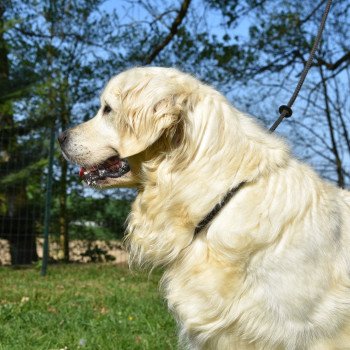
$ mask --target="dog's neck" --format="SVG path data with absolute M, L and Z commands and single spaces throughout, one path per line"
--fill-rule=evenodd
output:
M 288 156 L 286 145 L 281 140 L 262 129 L 249 118 L 232 108 L 220 94 L 201 100 L 184 122 L 188 124 L 183 127 L 183 142 L 175 146 L 164 140 L 159 141 L 164 147 L 167 142 L 171 149 L 159 159 L 150 160 L 143 169 L 144 179 L 144 186 L 134 202 L 128 228 L 131 259 L 138 264 L 162 265 L 171 263 L 192 240 L 196 226 L 213 207 L 230 189 L 242 182 L 252 183 L 262 176 L 266 176 L 287 162 Z

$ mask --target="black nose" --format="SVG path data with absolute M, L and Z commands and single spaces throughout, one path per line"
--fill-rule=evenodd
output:
M 68 136 L 68 130 L 67 130 L 63 132 L 61 132 L 58 136 L 58 141 L 60 144 L 62 148 L 66 142 L 67 144 Z

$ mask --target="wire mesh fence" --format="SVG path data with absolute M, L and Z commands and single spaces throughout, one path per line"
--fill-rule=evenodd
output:
M 56 144 L 53 155 L 51 192 L 52 196 L 49 202 L 49 209 L 50 215 L 48 223 L 49 243 L 49 262 L 69 261 L 74 262 L 89 262 L 112 261 L 116 263 L 126 263 L 127 257 L 121 243 L 124 232 L 124 222 L 129 211 L 130 203 L 133 193 L 127 190 L 109 190 L 105 192 L 99 192 L 85 187 L 79 180 L 77 174 L 77 169 L 69 165 L 62 157 Z M 43 256 L 44 238 L 45 204 L 47 200 L 48 184 L 47 180 L 48 176 L 50 149 L 50 137 L 38 137 L 37 132 L 22 132 L 20 123 L 5 123 L 3 118 L 0 133 L 0 265 L 19 265 L 41 263 Z

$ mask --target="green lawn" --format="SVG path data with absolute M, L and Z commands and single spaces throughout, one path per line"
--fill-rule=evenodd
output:
M 101 264 L 72 265 L 49 266 L 48 276 L 42 278 L 36 268 L 15 270 L 10 268 L 0 268 L 0 350 L 23 350 L 36 349 L 55 350 L 64 349 L 71 350 L 100 349 L 104 350 L 113 349 L 177 349 L 175 322 L 169 314 L 157 288 L 159 273 L 153 273 L 149 278 L 147 273 L 142 274 L 129 272 L 128 268 Z

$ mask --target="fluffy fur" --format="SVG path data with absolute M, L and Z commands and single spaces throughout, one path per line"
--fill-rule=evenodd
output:
M 179 322 L 181 339 L 190 349 L 249 350 L 350 349 L 350 297 L 349 268 L 350 240 L 350 194 L 322 180 L 311 168 L 292 157 L 284 141 L 259 126 L 256 122 L 233 107 L 221 94 L 190 76 L 173 69 L 157 68 L 135 68 L 112 78 L 101 97 L 101 108 L 95 118 L 69 131 L 69 141 L 63 150 L 69 159 L 85 166 L 92 166 L 117 153 L 128 160 L 132 171 L 126 178 L 102 181 L 99 186 L 136 186 L 139 190 L 129 219 L 127 241 L 132 265 L 165 266 L 162 285 L 169 307 Z M 246 184 L 230 201 L 206 229 L 194 238 L 194 227 L 230 189 L 244 180 Z M 103 111 L 106 103 L 113 109 L 107 116 Z

